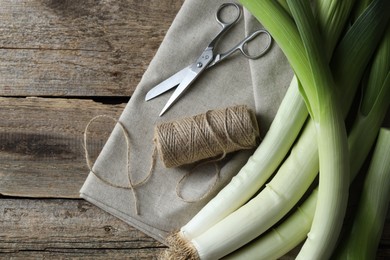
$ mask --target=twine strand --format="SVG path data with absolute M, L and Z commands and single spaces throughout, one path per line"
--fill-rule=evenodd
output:
M 253 112 L 244 105 L 225 108 L 221 110 L 210 110 L 203 114 L 185 118 L 171 122 L 165 122 L 155 126 L 154 147 L 151 158 L 150 169 L 143 179 L 135 183 L 133 181 L 130 160 L 130 137 L 128 131 L 122 123 L 111 116 L 103 115 L 96 116 L 89 121 L 85 128 L 84 135 L 84 149 L 86 162 L 90 172 L 102 182 L 107 185 L 115 188 L 131 190 L 134 206 L 135 214 L 139 216 L 139 204 L 136 189 L 141 186 L 147 183 L 155 169 L 158 153 L 166 168 L 179 166 L 196 162 L 200 162 L 180 178 L 176 185 L 175 191 L 178 198 L 184 202 L 191 203 L 200 201 L 209 196 L 213 191 L 219 180 L 221 169 L 218 162 L 224 159 L 229 152 L 236 151 L 242 149 L 249 149 L 256 146 L 259 136 L 259 131 L 256 119 Z M 94 170 L 87 146 L 89 129 L 90 125 L 99 118 L 107 118 L 119 125 L 125 138 L 126 144 L 126 167 L 128 184 L 124 185 L 114 183 L 102 177 Z M 194 199 L 185 198 L 182 194 L 183 188 L 183 184 L 188 177 L 192 173 L 201 166 L 209 163 L 214 163 L 215 173 L 212 183 L 205 193 L 198 198 Z
M 130 161 L 130 139 L 129 134 L 124 125 L 118 120 L 110 116 L 106 115 L 99 115 L 92 118 L 88 123 L 85 128 L 84 133 L 84 138 L 83 143 L 86 162 L 89 169 L 91 173 L 93 173 L 95 177 L 105 184 L 112 187 L 122 189 L 131 190 L 134 206 L 135 214 L 139 216 L 139 206 L 137 194 L 135 189 L 145 184 L 150 178 L 154 169 L 155 163 L 156 153 L 156 149 L 154 149 L 152 157 L 152 163 L 147 175 L 143 179 L 136 183 L 133 183 L 132 176 Z M 126 185 L 122 185 L 111 182 L 105 179 L 93 170 L 93 164 L 90 158 L 88 147 L 88 138 L 89 128 L 91 124 L 99 118 L 107 118 L 113 121 L 118 125 L 119 125 L 125 138 L 126 144 L 126 165 L 128 184 Z

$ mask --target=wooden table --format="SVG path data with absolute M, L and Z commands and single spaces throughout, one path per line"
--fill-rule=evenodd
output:
M 70 0 L 2 0 L 0 4 L 0 198 L 0 258 L 60 258 L 111 259 L 116 258 L 151 259 L 164 249 L 163 245 L 89 203 L 79 198 L 78 192 L 88 173 L 82 144 L 84 128 L 91 118 L 100 114 L 119 116 L 133 92 L 181 5 L 184 0 L 144 1 L 140 0 L 86 1 Z M 97 122 L 88 147 L 93 156 L 97 156 L 112 128 L 107 122 Z M 378 253 L 378 259 L 390 255 L 390 233 L 388 223 Z
M 0 6 L 0 195 L 0 258 L 50 258 L 80 257 L 94 259 L 130 258 L 137 259 L 152 259 L 163 249 L 163 245 L 89 203 L 79 198 L 79 190 L 88 174 L 82 143 L 84 128 L 92 117 L 102 114 L 118 117 L 121 113 L 164 37 L 171 23 L 182 4 L 183 0 L 150 1 L 134 0 L 117 0 L 111 1 L 79 0 L 1 0 Z M 92 157 L 97 156 L 113 126 L 110 122 L 96 122 L 88 149 L 93 153 Z

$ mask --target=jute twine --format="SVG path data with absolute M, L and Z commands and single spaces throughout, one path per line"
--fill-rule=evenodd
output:
M 147 174 L 140 182 L 134 183 L 132 179 L 132 174 L 131 167 L 129 162 L 130 156 L 130 138 L 128 132 L 122 123 L 114 118 L 110 116 L 104 115 L 98 115 L 91 119 L 88 123 L 85 128 L 84 135 L 84 149 L 86 161 L 88 167 L 91 173 L 92 173 L 101 181 L 109 186 L 121 189 L 131 190 L 132 193 L 135 212 L 136 215 L 139 215 L 139 211 L 138 200 L 136 192 L 136 188 L 137 188 L 145 184 L 149 179 L 154 169 L 155 165 L 154 161 L 156 156 L 155 151 L 153 152 L 151 166 Z M 126 142 L 126 163 L 127 177 L 128 183 L 125 185 L 118 184 L 111 182 L 100 176 L 97 172 L 93 170 L 93 164 L 90 158 L 87 146 L 89 129 L 90 125 L 95 121 L 101 118 L 107 118 L 113 121 L 119 125 L 125 138 Z
M 243 149 L 249 149 L 256 146 L 259 135 L 259 130 L 256 118 L 254 112 L 244 105 L 238 105 L 232 107 L 216 110 L 210 110 L 205 113 L 190 117 L 186 117 L 175 121 L 161 123 L 155 127 L 155 145 L 162 161 L 167 168 L 176 167 L 183 165 L 201 161 L 205 159 L 214 158 L 194 166 L 197 167 L 205 163 L 216 162 L 223 159 L 228 153 Z M 216 170 L 213 184 L 209 189 L 202 197 L 195 199 L 186 199 L 181 195 L 182 185 L 184 181 L 192 171 L 184 175 L 177 184 L 176 188 L 176 192 L 179 198 L 186 202 L 196 202 L 208 196 L 218 181 L 220 171 L 219 166 L 215 163 Z
M 165 122 L 160 124 L 155 127 L 155 131 L 154 142 L 155 146 L 151 158 L 150 169 L 143 179 L 136 183 L 133 182 L 130 160 L 130 138 L 128 132 L 122 123 L 111 116 L 103 115 L 99 115 L 91 119 L 86 126 L 84 133 L 84 148 L 87 165 L 91 173 L 104 183 L 110 186 L 122 189 L 131 190 L 133 198 L 135 213 L 139 216 L 139 209 L 136 189 L 147 183 L 151 176 L 156 164 L 157 151 L 162 161 L 167 168 L 176 167 L 201 161 L 205 159 L 210 159 L 197 164 L 191 171 L 184 175 L 178 182 L 176 186 L 176 194 L 183 202 L 196 202 L 202 200 L 211 193 L 219 178 L 220 168 L 216 162 L 221 160 L 225 157 L 227 153 L 243 149 L 249 149 L 256 146 L 259 135 L 259 131 L 258 126 L 254 112 L 243 105 L 217 110 L 210 110 L 203 114 L 185 118 L 170 122 Z M 90 158 L 87 146 L 88 136 L 90 125 L 99 118 L 106 118 L 115 122 L 121 129 L 126 141 L 126 167 L 128 183 L 125 185 L 114 183 L 100 176 L 97 172 L 93 170 L 93 163 Z M 206 163 L 214 163 L 216 171 L 213 183 L 205 194 L 199 198 L 195 199 L 187 199 L 182 196 L 182 186 L 185 179 L 197 168 Z

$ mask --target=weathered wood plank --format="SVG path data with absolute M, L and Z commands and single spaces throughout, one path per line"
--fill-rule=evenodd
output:
M 2 0 L 0 11 L 0 96 L 130 96 L 138 83 L 181 5 L 183 0 L 148 1 L 136 0 L 118 0 L 108 1 L 88 0 L 84 1 L 72 0 L 61 1 L 47 0 Z
M 46 199 L 20 199 L 0 198 L 0 225 L 3 229 L 0 233 L 0 258 L 12 259 L 61 258 L 106 259 L 155 259 L 165 246 L 107 213 L 87 202 L 82 200 Z M 386 259 L 390 256 L 389 241 L 389 228 L 384 231 L 377 255 L 377 259 Z M 281 259 L 291 259 L 298 253 L 298 248 Z
M 50 200 L 12 199 L 0 198 L 0 258 L 12 259 L 63 258 L 104 259 L 154 259 L 165 246 L 114 217 L 92 205 L 82 200 L 70 200 L 54 199 Z
M 84 158 L 83 137 L 84 128 L 91 118 L 97 115 L 103 114 L 118 118 L 126 104 L 110 105 L 104 104 L 90 100 L 72 99 L 22 98 L 0 98 L 0 194 L 11 196 L 79 198 L 78 192 L 88 173 L 88 169 Z M 91 158 L 96 158 L 112 129 L 115 122 L 102 119 L 91 125 L 91 137 L 88 142 Z

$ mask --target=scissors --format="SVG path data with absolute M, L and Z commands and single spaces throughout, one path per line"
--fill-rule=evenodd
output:
M 262 29 L 255 31 L 229 50 L 227 52 L 215 54 L 214 49 L 223 34 L 232 28 L 239 20 L 242 14 L 242 10 L 241 6 L 235 3 L 223 3 L 217 10 L 215 17 L 217 22 L 222 28 L 216 36 L 211 41 L 204 50 L 200 56 L 196 59 L 194 63 L 186 67 L 162 82 L 157 85 L 148 92 L 145 97 L 145 101 L 150 100 L 164 93 L 173 88 L 177 87 L 162 110 L 159 116 L 162 116 L 184 93 L 201 74 L 207 69 L 226 59 L 238 50 L 248 59 L 257 59 L 266 53 L 271 45 L 272 39 L 270 35 L 267 31 Z M 251 55 L 247 50 L 247 44 L 261 34 L 265 34 L 268 39 L 266 46 L 260 52 L 255 55 Z M 225 8 L 230 8 L 233 7 L 236 9 L 236 14 L 232 21 L 225 21 L 222 17 L 222 13 Z

